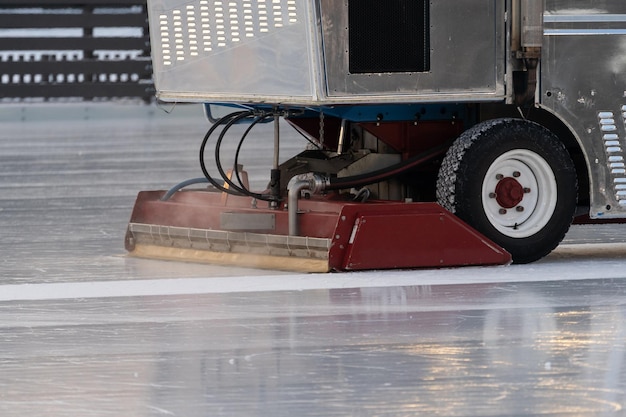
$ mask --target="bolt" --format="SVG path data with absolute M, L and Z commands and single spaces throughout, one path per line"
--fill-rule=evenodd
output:
M 523 189 L 524 193 L 530 193 L 531 191 L 531 189 L 527 187 L 526 187 Z
M 497 197 L 496 193 L 492 192 L 490 193 L 489 194 L 489 198 L 493 198 L 492 199 Z
M 513 177 L 517 178 L 520 177 L 521 173 L 518 171 L 514 171 L 513 173 Z
M 504 177 L 504 175 L 502 174 L 496 174 L 496 179 L 498 180 L 502 180 Z
M 516 209 L 517 212 L 522 212 L 524 211 L 524 207 L 522 206 L 517 206 Z
M 502 207 L 499 211 L 499 214 L 504 215 L 507 213 L 507 210 L 503 208 Z

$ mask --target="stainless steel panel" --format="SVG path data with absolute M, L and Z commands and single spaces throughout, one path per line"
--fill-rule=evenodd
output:
M 555 13 L 564 13 L 570 15 L 593 13 L 604 14 L 609 14 L 624 13 L 624 2 L 620 0 L 539 0 L 545 2 L 546 11 L 548 14 Z
M 314 78 L 317 65 L 312 54 L 314 41 L 310 32 L 314 26 L 310 21 L 310 0 L 236 0 L 232 1 L 210 0 L 150 0 L 148 4 L 155 82 L 159 97 L 168 101 L 200 101 L 204 100 L 223 101 L 311 100 L 315 95 Z
M 368 98 L 372 100 L 401 100 L 410 98 L 416 101 L 501 99 L 504 95 L 504 46 L 505 33 L 504 2 L 492 0 L 431 1 L 430 16 L 431 67 L 429 72 L 398 73 L 350 74 L 348 58 L 348 1 L 321 0 L 322 27 L 328 97 L 337 100 L 348 100 Z
M 504 98 L 505 38 L 504 3 L 496 0 L 437 1 L 431 3 L 431 70 L 425 73 L 373 74 L 348 74 L 345 22 L 348 18 L 346 2 L 302 0 L 235 0 L 227 2 L 219 0 L 148 0 L 155 80 L 159 98 L 166 101 L 260 102 L 306 104 L 360 102 L 364 103 L 410 101 L 443 101 L 498 100 Z
M 626 115 L 626 3 L 622 1 L 606 1 L 594 2 L 591 9 L 587 1 L 564 1 L 548 0 L 544 17 L 544 49 L 543 54 L 540 98 L 543 105 L 552 111 L 572 129 L 583 148 L 590 168 L 591 217 L 617 217 L 626 214 L 626 171 L 625 167 Z

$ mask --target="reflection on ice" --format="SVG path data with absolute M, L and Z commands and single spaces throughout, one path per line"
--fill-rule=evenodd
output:
M 624 277 L 624 226 L 575 227 L 555 253 L 535 264 L 501 267 L 306 275 L 130 259 L 123 256 L 123 235 L 137 190 L 169 187 L 183 179 L 197 176 L 197 145 L 207 126 L 200 111 L 197 118 L 136 120 L 129 116 L 111 121 L 65 123 L 57 121 L 3 124 L 0 145 L 0 202 L 0 276 L 0 413 L 1 417 L 132 416 L 290 416 L 360 416 L 606 416 L 623 415 L 626 402 L 626 281 Z M 262 137 L 251 151 L 267 150 Z
M 201 294 L 5 302 L 1 307 L 0 383 L 3 387 L 0 404 L 3 415 L 35 415 L 44 408 L 47 416 L 116 414 L 205 416 L 210 415 L 249 416 L 458 415 L 613 415 L 621 412 L 626 400 L 625 340 L 626 284 L 618 279 L 541 283 L 437 285 Z

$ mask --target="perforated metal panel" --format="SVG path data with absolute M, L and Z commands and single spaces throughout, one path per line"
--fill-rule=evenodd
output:
M 167 67 L 192 59 L 208 55 L 242 42 L 268 33 L 274 29 L 283 27 L 298 22 L 298 8 L 295 0 L 249 0 L 227 1 L 200 0 L 197 4 L 189 4 L 159 14 L 159 28 L 163 65 Z
M 167 101 L 227 101 L 231 102 L 268 101 L 311 101 L 316 94 L 314 72 L 318 64 L 314 55 L 314 38 L 311 22 L 311 8 L 307 0 L 148 0 L 155 82 L 158 98 Z

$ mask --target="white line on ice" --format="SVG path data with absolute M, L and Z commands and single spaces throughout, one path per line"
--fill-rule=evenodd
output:
M 595 279 L 613 279 L 626 278 L 626 264 L 622 256 L 626 251 L 624 247 L 618 248 L 606 245 L 572 245 L 560 247 L 555 256 L 534 264 L 490 267 L 472 267 L 432 270 L 374 271 L 347 273 L 275 275 L 231 277 L 188 278 L 55 283 L 0 285 L 0 301 L 67 299 L 181 295 L 244 292 L 295 291 L 338 288 L 362 288 L 408 286 L 470 284 Z M 609 257 L 604 246 L 615 251 Z M 576 253 L 586 250 L 587 254 L 581 257 Z

